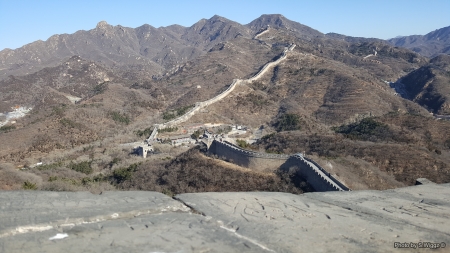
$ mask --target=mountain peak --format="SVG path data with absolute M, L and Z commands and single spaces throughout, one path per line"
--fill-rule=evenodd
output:
M 230 22 L 232 21 L 228 19 L 218 15 L 215 15 L 208 20 L 211 22 L 218 22 L 216 21 L 225 22 Z
M 248 27 L 254 31 L 258 31 L 267 27 L 275 28 L 279 28 L 291 30 L 298 32 L 307 37 L 323 36 L 323 34 L 318 31 L 313 29 L 309 27 L 296 22 L 292 21 L 280 14 L 263 14 L 258 18 L 246 25 Z
M 285 19 L 285 17 L 281 14 L 263 14 L 259 17 L 261 18 L 265 18 L 278 19 Z
M 96 28 L 100 29 L 104 29 L 108 27 L 109 26 L 111 26 L 105 21 L 101 21 L 97 24 Z

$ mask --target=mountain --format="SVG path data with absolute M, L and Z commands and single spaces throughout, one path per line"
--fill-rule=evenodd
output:
M 112 26 L 104 21 L 99 22 L 95 28 L 88 31 L 80 30 L 73 34 L 52 35 L 47 41 L 36 41 L 15 50 L 7 49 L 0 51 L 0 79 L 4 79 L 10 75 L 22 75 L 35 72 L 45 67 L 52 67 L 72 56 L 77 55 L 87 60 L 98 62 L 122 72 L 139 70 L 148 73 L 146 77 L 162 74 L 169 69 L 205 54 L 211 48 L 218 43 L 227 41 L 239 36 L 250 38 L 262 29 L 268 26 L 290 30 L 296 32 L 301 36 L 311 38 L 324 35 L 318 31 L 287 19 L 281 15 L 264 15 L 248 24 L 243 25 L 216 15 L 209 19 L 202 19 L 190 27 L 175 25 L 165 27 L 155 28 L 146 24 L 135 29 L 121 26 Z
M 218 16 L 215 16 L 208 20 L 202 20 L 188 28 L 176 25 L 166 27 L 156 28 L 149 25 L 144 25 L 134 29 L 121 26 L 112 26 L 103 21 L 98 23 L 95 29 L 87 31 L 80 30 L 73 34 L 54 35 L 46 41 L 36 41 L 15 50 L 5 49 L 0 52 L 0 78 L 4 79 L 9 75 L 21 75 L 35 72 L 45 67 L 51 67 L 72 56 L 77 55 L 87 60 L 99 62 L 107 66 L 122 70 L 129 68 L 141 67 L 142 71 L 146 71 L 152 74 L 162 73 L 165 68 L 172 67 L 204 54 L 212 45 L 234 37 L 239 34 L 250 37 L 248 29 L 237 23 Z
M 450 182 L 450 158 L 449 121 L 434 119 L 429 112 L 445 113 L 446 103 L 438 104 L 450 94 L 445 85 L 448 64 L 445 55 L 430 59 L 406 48 L 396 47 L 384 40 L 351 37 L 337 34 L 325 34 L 276 14 L 262 16 L 248 24 L 243 25 L 219 16 L 200 20 L 190 27 L 172 26 L 155 28 L 147 24 L 137 28 L 116 27 L 101 21 L 93 30 L 53 36 L 45 42 L 34 42 L 16 50 L 3 50 L 0 54 L 2 61 L 0 87 L 0 114 L 2 122 L 16 105 L 34 108 L 24 117 L 0 127 L 0 163 L 31 168 L 29 172 L 42 180 L 35 181 L 40 189 L 87 189 L 100 180 L 111 188 L 147 189 L 151 181 L 153 189 L 168 190 L 168 183 L 175 185 L 184 178 L 181 189 L 197 190 L 187 186 L 193 177 L 185 178 L 183 161 L 192 161 L 192 169 L 207 164 L 220 166 L 227 170 L 235 166 L 195 152 L 184 153 L 187 146 L 175 147 L 159 143 L 149 159 L 137 158 L 131 148 L 150 134 L 153 124 L 160 124 L 225 91 L 235 79 L 246 80 L 263 71 L 254 81 L 241 81 L 227 97 L 200 110 L 186 122 L 166 131 L 162 138 L 163 142 L 172 135 L 187 135 L 191 126 L 207 123 L 247 126 L 248 133 L 235 137 L 255 144 L 246 147 L 271 153 L 304 153 L 325 166 L 354 189 L 384 189 L 413 184 L 416 177 L 427 177 L 437 182 Z M 389 84 L 400 79 L 407 88 L 409 97 L 403 97 Z M 47 166 L 32 169 L 32 165 L 43 161 Z M 213 190 L 204 180 L 197 184 Z M 266 178 L 273 178 L 273 173 L 267 170 Z M 16 187 L 20 187 L 24 180 L 16 180 Z M 209 128 L 218 133 L 227 129 Z M 274 66 L 263 67 L 276 60 Z
M 387 40 L 393 45 L 400 47 L 404 47 L 412 50 L 425 56 L 429 57 L 433 57 L 439 54 L 450 54 L 450 26 L 448 26 L 443 28 L 436 30 L 425 35 L 419 35 L 403 36 L 394 38 Z
M 278 14 L 274 14 L 270 15 L 262 15 L 257 19 L 254 20 L 245 26 L 256 32 L 260 31 L 261 29 L 265 29 L 268 27 L 279 29 L 280 28 L 295 32 L 299 36 L 306 38 L 323 37 L 324 35 L 320 32 L 307 26 L 301 24 L 297 22 L 292 21 L 288 19 L 282 15 Z

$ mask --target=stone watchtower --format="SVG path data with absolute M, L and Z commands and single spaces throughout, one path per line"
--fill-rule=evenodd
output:
M 138 150 L 139 156 L 143 156 L 141 157 L 146 158 L 148 153 L 148 152 L 152 152 L 154 151 L 153 146 L 149 145 L 147 146 L 139 146 Z

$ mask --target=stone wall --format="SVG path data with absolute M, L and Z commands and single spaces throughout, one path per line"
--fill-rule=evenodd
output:
M 332 176 L 312 160 L 306 159 L 302 156 L 297 154 L 292 156 L 273 154 L 260 153 L 242 149 L 230 143 L 214 140 L 208 147 L 208 151 L 220 157 L 230 161 L 240 166 L 262 171 L 269 169 L 280 168 L 285 170 L 289 170 L 293 169 L 309 182 L 316 191 L 346 191 L 350 190 Z M 183 115 L 171 121 L 161 124 L 155 124 L 153 132 L 147 140 L 147 144 L 151 144 L 155 139 L 159 129 L 175 126 L 187 120 L 200 110 L 224 98 L 232 92 L 239 83 L 246 82 L 251 82 L 261 77 L 267 70 L 283 61 L 287 57 L 287 53 L 295 48 L 295 43 L 286 48 L 278 59 L 272 62 L 265 64 L 261 70 L 251 78 L 245 80 L 235 79 L 225 91 L 211 99 L 203 102 L 197 102 L 193 108 Z
M 265 64 L 261 70 L 251 78 L 244 80 L 238 79 L 234 79 L 230 85 L 225 91 L 218 95 L 206 101 L 201 102 L 197 102 L 193 108 L 183 115 L 177 118 L 163 124 L 155 124 L 153 133 L 151 135 L 147 140 L 148 143 L 152 143 L 156 137 L 158 129 L 162 129 L 175 126 L 181 123 L 186 121 L 190 118 L 197 112 L 206 107 L 224 98 L 230 94 L 234 90 L 236 86 L 243 82 L 251 82 L 259 78 L 270 68 L 278 64 L 287 57 L 287 52 L 292 51 L 297 45 L 293 44 L 286 48 L 283 52 L 278 59 L 272 62 Z
M 341 189 L 345 191 L 349 191 L 350 189 L 343 184 L 338 180 L 335 178 L 329 173 L 319 165 L 311 159 L 304 157 L 303 158 L 303 159 L 310 163 L 312 167 L 316 167 L 316 168 L 324 173 L 327 177 L 330 180 L 340 187 Z
M 222 99 L 232 92 L 235 88 L 242 80 L 238 79 L 234 79 L 232 83 L 230 85 L 225 91 L 213 98 L 203 102 L 197 102 L 193 108 L 183 115 L 173 120 L 160 125 L 159 128 L 161 129 L 174 126 L 186 121 L 190 118 L 197 112 L 201 109 L 202 109 Z
M 281 166 L 290 157 L 287 155 L 269 154 L 253 152 L 254 151 L 245 150 L 226 142 L 214 140 L 209 147 L 208 152 L 216 155 L 220 158 L 222 158 L 240 166 L 260 171 L 263 171 L 269 169 L 275 169 Z
M 243 149 L 225 141 L 213 140 L 207 151 L 220 157 L 240 166 L 260 171 L 278 168 L 285 171 L 292 171 L 297 173 L 307 181 L 315 190 L 320 192 L 325 191 L 350 191 L 347 187 L 332 176 L 324 169 L 312 160 L 304 157 L 300 154 L 290 155 L 292 156 L 287 155 L 260 153 Z
M 315 191 L 321 192 L 328 191 L 348 191 L 349 189 L 339 182 L 339 184 L 335 183 L 334 181 L 330 177 L 331 175 L 322 168 L 317 166 L 304 158 L 303 156 L 297 154 L 291 156 L 285 163 L 280 166 L 280 169 L 286 171 L 294 172 L 298 174 L 303 178 L 313 187 Z
M 263 66 L 263 68 L 255 75 L 251 78 L 246 80 L 247 82 L 251 82 L 254 81 L 259 78 L 269 69 L 277 65 L 287 57 L 287 52 L 292 51 L 295 47 L 297 45 L 293 44 L 286 48 L 278 59 Z

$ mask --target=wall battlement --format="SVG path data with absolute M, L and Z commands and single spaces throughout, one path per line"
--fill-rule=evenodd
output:
M 238 165 L 256 170 L 263 171 L 269 169 L 279 168 L 280 170 L 295 172 L 305 179 L 316 191 L 349 191 L 349 188 L 340 182 L 318 164 L 300 154 L 289 155 L 260 153 L 243 149 L 225 141 L 213 140 L 209 147 L 208 152 L 230 161 Z
M 287 161 L 286 160 L 290 157 L 285 155 L 259 153 L 243 149 L 240 148 L 229 143 L 217 140 L 213 140 L 208 150 L 209 153 L 217 155 L 219 157 L 229 161 L 240 166 L 260 171 L 277 168 Z

